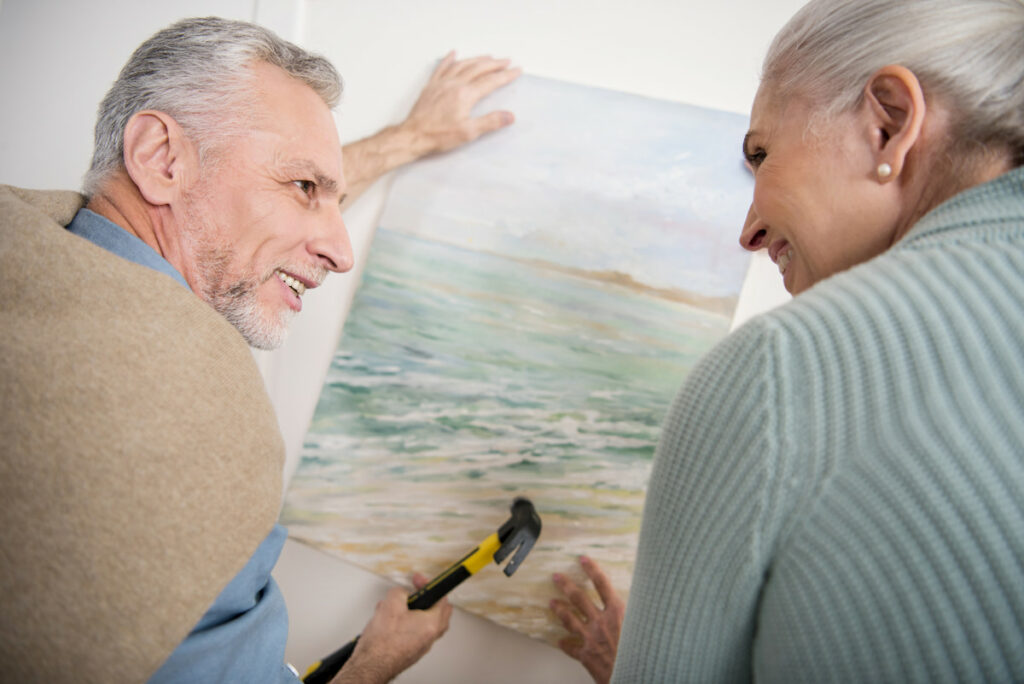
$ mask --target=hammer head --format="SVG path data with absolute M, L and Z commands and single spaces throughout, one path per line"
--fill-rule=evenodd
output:
M 512 558 L 503 570 L 506 576 L 511 576 L 523 561 L 540 535 L 541 529 L 541 520 L 532 503 L 527 498 L 517 497 L 511 505 L 511 517 L 498 529 L 498 535 L 501 545 L 494 554 L 494 561 L 500 564 L 506 557 L 515 552 Z

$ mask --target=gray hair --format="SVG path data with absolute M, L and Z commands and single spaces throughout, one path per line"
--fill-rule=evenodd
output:
M 254 63 L 265 62 L 282 69 L 314 90 L 331 110 L 337 104 L 342 88 L 338 73 L 328 60 L 304 50 L 257 25 L 214 17 L 182 20 L 155 34 L 136 49 L 100 105 L 95 130 L 95 145 L 91 166 L 83 181 L 83 193 L 91 197 L 110 175 L 123 167 L 125 126 L 135 113 L 149 109 L 163 112 L 174 118 L 198 146 L 201 159 L 207 159 L 220 143 L 245 131 L 246 116 L 255 116 L 247 101 L 254 75 L 250 68 Z
M 775 37 L 763 64 L 762 81 L 771 87 L 773 95 L 808 97 L 819 109 L 825 119 L 858 106 L 869 77 L 881 67 L 892 64 L 904 66 L 916 75 L 927 97 L 937 97 L 953 112 L 953 136 L 956 146 L 978 147 L 988 151 L 1007 149 L 1014 157 L 1014 165 L 1024 165 L 1024 0 L 810 0 Z

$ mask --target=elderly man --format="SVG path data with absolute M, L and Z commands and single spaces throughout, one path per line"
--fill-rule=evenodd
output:
M 93 163 L 82 195 L 0 188 L 0 260 L 4 293 L 0 316 L 0 369 L 4 382 L 2 418 L 0 584 L 4 598 L 0 651 L 6 678 L 19 681 L 295 682 L 296 676 L 283 661 L 288 617 L 270 573 L 286 537 L 277 520 L 283 451 L 272 410 L 246 344 L 265 349 L 279 345 L 307 289 L 352 266 L 353 256 L 340 210 L 350 193 L 343 158 L 356 193 L 386 171 L 425 154 L 453 147 L 512 121 L 506 111 L 470 118 L 472 104 L 517 75 L 503 60 L 443 60 L 405 122 L 345 148 L 343 155 L 331 113 L 341 91 L 331 64 L 251 24 L 210 18 L 182 21 L 152 37 L 134 53 L 100 107 Z M 395 588 L 381 603 L 337 681 L 386 682 L 418 659 L 446 629 L 451 609 L 445 602 L 428 611 L 407 611 L 403 591 Z

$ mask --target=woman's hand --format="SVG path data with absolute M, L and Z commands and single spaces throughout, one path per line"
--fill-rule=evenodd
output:
M 580 561 L 581 566 L 594 585 L 603 604 L 603 608 L 596 606 L 584 589 L 562 574 L 553 575 L 554 584 L 569 601 L 557 599 L 551 601 L 551 608 L 571 635 L 559 642 L 560 648 L 571 657 L 580 661 L 598 684 L 606 684 L 610 679 L 613 668 L 626 605 L 614 589 L 607 577 L 594 561 L 582 555 Z

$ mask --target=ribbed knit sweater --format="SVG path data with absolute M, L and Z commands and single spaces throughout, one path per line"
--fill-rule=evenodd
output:
M 757 681 L 860 682 L 1024 681 L 1024 169 L 1017 169 L 989 183 L 964 192 L 929 213 L 895 246 L 875 259 L 823 281 L 784 306 L 754 319 L 719 344 L 689 376 L 666 418 L 651 477 L 632 589 L 613 680 L 617 682 Z

